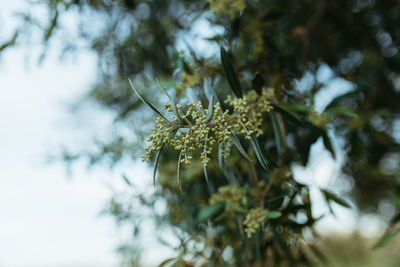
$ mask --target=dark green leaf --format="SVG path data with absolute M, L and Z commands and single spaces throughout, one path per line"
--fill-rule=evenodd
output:
M 284 144 L 284 138 L 282 133 L 280 124 L 274 112 L 270 112 L 269 114 L 272 122 L 275 138 L 276 147 L 278 156 L 278 160 L 281 159 L 282 155 L 283 148 Z
M 209 100 L 208 110 L 208 114 L 205 122 L 207 123 L 212 120 L 213 114 L 214 101 L 214 97 L 212 94 Z
M 373 249 L 381 248 L 383 247 L 390 241 L 394 238 L 400 233 L 400 229 L 398 229 L 385 235 L 373 246 Z
M 267 200 L 265 204 L 266 208 L 272 209 L 276 209 L 280 207 L 282 204 L 287 194 L 282 194 L 278 196 Z
M 323 143 L 325 147 L 331 154 L 334 159 L 336 158 L 334 149 L 329 137 L 325 131 L 324 131 L 322 135 L 323 141 Z
M 199 212 L 197 216 L 197 222 L 200 223 L 206 221 L 206 220 L 214 218 L 219 215 L 223 211 L 225 207 L 225 203 L 224 202 L 220 202 L 212 205 L 208 205 L 202 208 Z
M 345 116 L 352 118 L 357 118 L 359 117 L 358 114 L 354 111 L 350 109 L 342 107 L 336 107 L 338 108 L 333 108 L 328 110 L 327 113 L 334 115 Z
M 332 201 L 338 204 L 347 208 L 351 208 L 351 206 L 344 200 L 340 198 L 334 194 L 326 190 L 322 189 L 321 190 L 321 191 L 324 195 L 327 201 Z
M 245 158 L 249 161 L 252 161 L 248 154 L 247 154 L 245 150 L 241 144 L 237 136 L 233 133 L 232 133 L 231 137 L 234 145 L 235 145 L 238 150 L 242 155 Z
M 268 161 L 262 152 L 261 148 L 257 139 L 254 135 L 252 135 L 250 141 L 252 145 L 253 149 L 254 152 L 260 164 L 264 170 L 268 172 L 270 169 L 268 165 L 269 162 Z
M 350 98 L 355 97 L 359 94 L 359 91 L 352 91 L 339 96 L 335 98 L 326 106 L 325 111 L 327 111 L 333 108 L 338 106 L 342 101 Z
M 304 122 L 299 119 L 296 115 L 286 109 L 283 105 L 275 104 L 273 105 L 276 111 L 280 113 L 284 116 L 292 123 L 297 125 L 304 126 Z
M 207 184 L 209 184 L 208 174 L 206 165 L 203 165 L 203 169 L 205 177 Z M 206 146 L 204 146 L 203 151 L 204 152 L 206 157 L 207 157 L 207 150 Z
M 182 169 L 181 162 L 182 156 L 182 152 L 181 150 L 178 158 L 177 173 L 177 178 L 180 191 L 182 191 L 181 184 L 181 173 Z
M 228 54 L 222 46 L 220 49 L 220 54 L 222 66 L 224 72 L 228 82 L 231 88 L 235 95 L 239 98 L 243 97 L 242 89 L 238 77 L 231 61 Z
M 260 96 L 262 89 L 266 82 L 264 78 L 258 73 L 256 73 L 256 74 L 252 81 L 252 87 Z
M 129 81 L 129 82 L 132 88 L 140 100 L 146 104 L 154 111 L 160 116 L 167 121 L 170 121 L 164 117 L 158 109 L 153 106 L 150 102 L 146 100 L 144 96 L 140 94 L 140 93 L 136 88 L 130 78 Z
M 157 167 L 159 162 L 160 156 L 164 146 L 164 143 L 163 143 L 160 149 L 157 153 L 154 166 L 153 177 L 153 183 L 155 187 L 156 184 L 156 177 Z

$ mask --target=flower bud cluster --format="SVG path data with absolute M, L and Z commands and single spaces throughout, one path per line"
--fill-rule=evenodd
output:
M 210 4 L 210 8 L 215 14 L 220 13 L 226 14 L 227 15 L 233 20 L 237 14 L 238 12 L 242 12 L 246 7 L 245 0 L 208 0 L 209 4 Z
M 242 98 L 232 98 L 229 94 L 225 102 L 233 107 L 234 113 L 239 114 L 236 120 L 232 122 L 233 127 L 237 133 L 245 135 L 245 139 L 250 139 L 252 134 L 255 134 L 257 137 L 263 134 L 261 127 L 263 121 L 262 116 L 264 112 L 268 112 L 272 110 L 271 100 L 274 96 L 274 92 L 272 88 L 263 88 L 261 95 L 259 95 L 253 90 L 246 95 Z
M 183 72 L 181 75 L 181 83 L 177 85 L 177 89 L 180 90 L 184 89 L 185 88 L 192 87 L 198 84 L 199 83 L 201 78 L 199 74 L 198 73 L 190 74 L 186 72 Z
M 266 218 L 265 214 L 267 210 L 260 208 L 255 208 L 250 210 L 245 219 L 243 223 L 245 227 L 245 231 L 247 235 L 248 238 L 251 238 L 254 233 L 261 228 L 262 224 L 266 222 L 267 218 Z
M 324 113 L 318 114 L 315 110 L 311 110 L 308 115 L 307 118 L 307 120 L 316 126 L 324 129 L 326 126 L 330 121 L 329 115 L 323 112 Z
M 242 98 L 233 98 L 229 95 L 225 102 L 231 109 L 222 110 L 220 103 L 214 104 L 212 111 L 205 109 L 200 101 L 196 103 L 193 101 L 189 103 L 184 107 L 178 103 L 174 108 L 171 103 L 166 104 L 165 108 L 168 112 L 173 114 L 173 122 L 158 117 L 153 132 L 147 140 L 152 143 L 145 148 L 146 154 L 142 156 L 142 160 L 148 162 L 153 152 L 159 151 L 164 144 L 168 145 L 181 152 L 181 163 L 189 165 L 192 159 L 192 153 L 196 151 L 200 151 L 200 157 L 204 166 L 206 166 L 210 160 L 209 156 L 212 152 L 215 145 L 218 145 L 222 155 L 226 159 L 229 155 L 232 142 L 231 136 L 234 133 L 245 136 L 248 140 L 253 133 L 257 136 L 262 134 L 261 126 L 263 121 L 261 116 L 265 112 L 269 112 L 272 108 L 271 101 L 274 94 L 272 89 L 264 89 L 260 95 L 253 91 L 251 91 Z
M 218 192 L 212 195 L 209 201 L 211 205 L 212 204 L 215 204 L 220 202 L 224 202 L 228 204 L 229 207 L 238 207 L 242 206 L 242 200 L 246 193 L 245 188 L 241 187 L 237 185 L 226 185 L 228 186 L 223 186 L 218 188 Z

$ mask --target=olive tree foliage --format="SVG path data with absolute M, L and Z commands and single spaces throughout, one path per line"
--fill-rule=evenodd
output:
M 380 213 L 379 204 L 388 201 L 396 210 L 395 214 L 380 214 L 392 217 L 387 233 L 375 246 L 381 247 L 399 232 L 396 227 L 400 205 L 400 136 L 400 53 L 400 7 L 396 1 L 343 0 L 337 1 L 315 0 L 294 1 L 222 0 L 183 1 L 179 0 L 69 1 L 48 0 L 30 3 L 45 7 L 49 17 L 44 20 L 28 13 L 20 13 L 24 24 L 9 41 L 5 41 L 2 50 L 24 40 L 25 33 L 34 27 L 41 29 L 43 43 L 47 46 L 55 39 L 63 40 L 66 52 L 79 48 L 80 40 L 98 55 L 99 79 L 88 95 L 88 99 L 115 113 L 115 124 L 130 129 L 131 135 L 113 128 L 115 139 L 100 144 L 97 152 L 83 151 L 76 155 L 65 154 L 66 160 L 88 155 L 91 164 L 108 161 L 114 164 L 127 156 L 154 163 L 155 194 L 150 197 L 141 195 L 117 195 L 110 203 L 108 210 L 120 222 L 132 223 L 134 236 L 140 233 L 141 217 L 133 207 L 137 204 L 149 207 L 150 214 L 160 226 L 172 229 L 181 240 L 176 256 L 160 265 L 191 266 L 198 264 L 204 266 L 291 266 L 308 265 L 324 258 L 313 243 L 317 236 L 312 226 L 320 219 L 313 215 L 309 186 L 294 179 L 291 168 L 296 165 L 306 166 L 309 161 L 311 148 L 319 139 L 334 159 L 339 149 L 344 154 L 343 175 L 353 186 L 349 195 L 358 211 Z M 205 40 L 212 53 L 205 53 L 194 43 L 181 41 L 202 21 L 223 30 Z M 317 96 L 325 94 L 330 83 L 339 78 L 351 85 L 351 90 L 330 98 L 328 103 L 322 106 L 316 101 Z M 327 205 L 336 204 L 349 207 L 348 203 L 329 190 L 320 188 Z M 79 19 L 72 39 L 71 30 L 64 26 L 63 17 L 72 13 Z M 138 250 L 126 245 L 120 249 L 132 265 L 137 261 Z M 150 212 L 155 202 L 161 199 L 168 204 L 165 213 Z M 323 66 L 331 69 L 332 75 L 321 82 L 316 76 Z M 305 90 L 299 90 L 298 82 L 305 74 L 312 78 Z M 183 44 L 183 52 L 179 51 L 178 44 Z

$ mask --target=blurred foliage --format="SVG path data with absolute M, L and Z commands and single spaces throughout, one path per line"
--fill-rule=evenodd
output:
M 0 46 L 2 50 L 27 40 L 34 29 L 38 29 L 45 47 L 60 39 L 64 54 L 79 50 L 83 40 L 86 48 L 98 55 L 99 79 L 86 98 L 115 113 L 115 124 L 130 129 L 130 133 L 116 129 L 110 129 L 115 139 L 101 145 L 95 154 L 83 150 L 79 155 L 89 155 L 92 165 L 106 159 L 116 164 L 125 156 L 138 158 L 156 115 L 139 98 L 129 86 L 128 77 L 134 81 L 142 97 L 163 115 L 162 106 L 170 100 L 183 105 L 191 100 L 200 101 L 207 107 L 212 98 L 220 103 L 224 111 L 227 107 L 222 103 L 229 95 L 240 97 L 254 89 L 259 94 L 264 86 L 274 88 L 275 94 L 272 111 L 263 116 L 262 135 L 249 141 L 242 137 L 235 138 L 229 159 L 225 160 L 214 153 L 207 168 L 208 184 L 204 178 L 204 169 L 196 154 L 190 166 L 178 166 L 178 182 L 176 178 L 178 151 L 165 147 L 160 156 L 157 190 L 150 201 L 141 201 L 140 206 L 150 207 L 148 216 L 158 221 L 160 229 L 172 228 L 181 242 L 177 249 L 177 257 L 164 262 L 162 266 L 233 266 L 308 266 L 319 252 L 303 245 L 318 237 L 311 226 L 320 218 L 313 217 L 309 186 L 295 180 L 291 172 L 293 164 L 308 165 L 312 145 L 320 139 L 333 158 L 344 153 L 343 176 L 352 186 L 349 196 L 360 213 L 364 212 L 392 216 L 379 208 L 382 203 L 391 203 L 396 212 L 383 242 L 396 233 L 400 203 L 400 52 L 400 6 L 397 1 L 347 0 L 331 1 L 321 0 L 241 1 L 170 0 L 80 1 L 43 0 L 32 1 L 30 5 L 43 7 L 48 11 L 46 19 L 28 11 L 20 14 L 22 24 L 11 39 Z M 134 239 L 140 231 L 140 217 L 130 205 L 137 198 L 144 200 L 142 196 L 113 199 L 108 210 L 119 221 L 134 225 Z M 330 97 L 329 87 L 337 80 L 351 85 L 351 89 Z M 326 202 L 349 206 L 346 201 L 329 191 L 322 189 Z M 196 34 L 201 35 L 202 31 L 215 33 L 205 38 L 207 49 L 202 49 Z M 154 211 L 156 200 L 165 201 L 168 209 L 161 214 Z M 258 208 L 266 212 L 257 224 L 250 224 L 246 217 L 259 217 Z M 244 221 L 257 229 L 250 239 L 245 234 Z M 77 25 L 73 30 L 64 18 L 72 14 Z M 158 89 L 156 77 L 165 88 L 169 96 Z M 320 95 L 329 100 L 322 108 L 318 101 Z M 130 254 L 129 246 L 120 248 L 124 255 Z M 65 159 L 76 160 L 78 156 L 66 154 Z M 301 87 L 301 82 L 307 75 L 311 78 Z M 248 154 L 252 161 L 245 160 L 242 154 Z M 311 237 L 305 238 L 305 231 L 311 232 Z M 324 67 L 330 71 L 329 75 L 323 74 Z M 210 29 L 198 26 L 210 24 Z M 140 257 L 132 252 L 132 259 Z M 219 55 L 219 46 L 225 47 Z

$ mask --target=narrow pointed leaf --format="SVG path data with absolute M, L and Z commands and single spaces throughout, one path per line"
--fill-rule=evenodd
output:
M 137 89 L 134 85 L 130 78 L 129 81 L 129 82 L 132 88 L 140 100 L 150 107 L 154 112 L 155 112 L 161 117 L 167 121 L 169 121 L 161 112 L 148 101 L 145 98 Z
M 208 174 L 207 169 L 207 167 L 204 163 L 203 168 L 204 174 L 207 184 L 209 184 Z M 205 144 L 204 147 L 203 152 L 205 153 L 205 157 L 207 157 L 207 150 Z M 207 139 L 207 136 L 206 137 Z
M 226 169 L 225 166 L 225 162 L 224 158 L 222 154 L 222 143 L 220 143 L 218 147 L 218 161 L 220 169 L 221 169 L 225 176 L 228 180 L 228 182 L 230 178 L 231 180 L 231 177 L 229 173 Z
M 236 72 L 230 59 L 228 54 L 222 46 L 220 49 L 220 54 L 222 66 L 224 72 L 228 82 L 233 92 L 236 96 L 236 97 L 241 98 L 243 95 L 241 86 Z
M 277 104 L 273 104 L 274 109 L 278 112 L 280 113 L 288 119 L 288 121 L 292 122 L 292 123 L 297 125 L 304 126 L 304 122 L 302 121 L 294 114 L 281 105 Z
M 206 121 L 205 122 L 207 123 L 212 120 L 213 114 L 214 101 L 214 97 L 212 94 L 209 100 L 208 110 L 208 114 L 206 118 Z
M 268 172 L 270 170 L 268 166 L 268 162 L 264 155 L 263 154 L 260 146 L 258 141 L 254 135 L 252 135 L 250 141 L 252 145 L 253 149 L 254 152 L 260 164 L 264 170 Z
M 284 144 L 284 138 L 282 133 L 280 124 L 274 112 L 270 112 L 269 114 L 272 122 L 275 138 L 276 147 L 278 156 L 278 160 L 281 159 L 282 155 L 283 148 Z
M 355 97 L 357 97 L 360 92 L 358 90 L 356 91 L 352 91 L 339 96 L 333 99 L 326 107 L 324 111 L 326 111 L 338 106 L 339 106 L 342 101 L 348 99 Z
M 164 146 L 164 143 L 163 143 L 160 149 L 157 154 L 155 161 L 154 169 L 153 174 L 153 183 L 155 187 L 156 184 L 156 177 L 157 167 L 159 162 L 160 156 Z
M 398 229 L 385 235 L 373 246 L 373 249 L 376 249 L 384 247 L 387 243 L 397 236 L 400 232 L 400 229 Z
M 330 139 L 326 132 L 324 131 L 322 135 L 323 141 L 323 143 L 325 147 L 331 154 L 334 159 L 336 158 L 334 149 Z
M 205 165 L 203 165 L 203 170 L 205 178 L 207 184 L 209 184 L 209 179 L 208 175 L 207 166 Z
M 161 83 L 157 77 L 156 79 L 156 83 L 157 81 L 158 86 L 169 99 L 172 100 L 172 98 L 168 93 Z
M 321 191 L 324 195 L 324 196 L 328 202 L 331 201 L 332 201 L 342 206 L 347 208 L 351 208 L 350 204 L 349 204 L 344 200 L 340 198 L 334 194 L 326 190 L 321 189 Z
M 180 191 L 182 191 L 181 184 L 181 173 L 182 169 L 181 162 L 182 156 L 182 152 L 181 150 L 178 158 L 177 173 L 177 179 Z
M 247 154 L 245 150 L 241 144 L 240 141 L 237 136 L 233 133 L 232 132 L 231 138 L 233 142 L 233 143 L 244 158 L 251 162 L 252 161 L 248 154 Z

